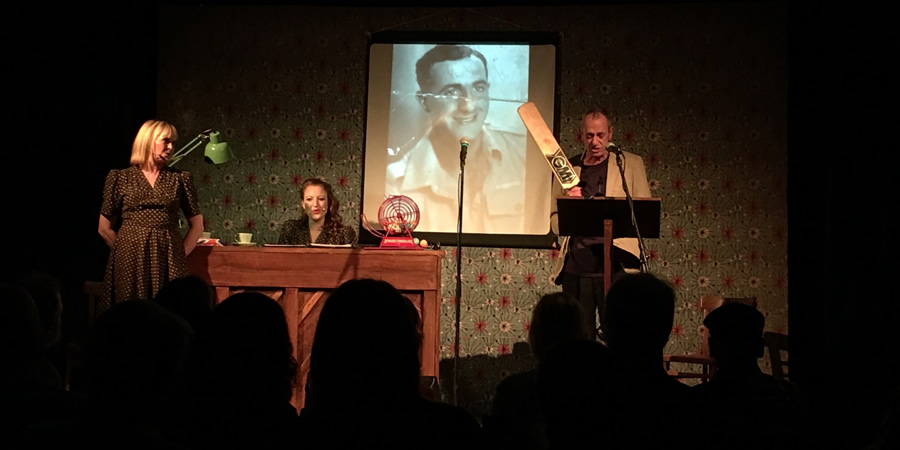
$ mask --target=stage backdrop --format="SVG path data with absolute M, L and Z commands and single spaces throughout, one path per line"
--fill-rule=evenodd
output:
M 654 195 L 662 198 L 661 239 L 647 241 L 652 270 L 678 286 L 677 313 L 667 352 L 682 353 L 698 350 L 702 315 L 695 305 L 701 295 L 757 296 L 769 330 L 787 332 L 787 240 L 786 181 L 787 85 L 786 12 L 781 5 L 755 3 L 738 5 L 717 4 L 572 7 L 483 8 L 199 7 L 165 7 L 161 9 L 158 85 L 158 114 L 178 125 L 182 144 L 205 128 L 218 128 L 235 149 L 237 160 L 218 166 L 204 164 L 200 149 L 177 165 L 195 175 L 207 228 L 215 237 L 232 238 L 237 232 L 251 231 L 257 243 L 275 242 L 282 222 L 299 216 L 300 182 L 318 176 L 333 184 L 346 222 L 358 224 L 367 62 L 367 33 L 385 29 L 424 30 L 561 31 L 560 144 L 570 156 L 581 152 L 578 134 L 581 113 L 598 106 L 609 109 L 619 146 L 644 158 Z M 532 363 L 524 345 L 533 307 L 541 295 L 559 290 L 549 278 L 558 252 L 548 249 L 464 248 L 463 286 L 460 402 L 474 414 L 488 413 L 494 387 L 503 377 Z M 443 269 L 442 359 L 447 393 L 452 353 L 456 259 L 451 243 L 442 243 L 448 254 Z

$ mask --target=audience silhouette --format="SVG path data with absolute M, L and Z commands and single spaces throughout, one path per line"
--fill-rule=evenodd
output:
M 493 402 L 491 415 L 484 418 L 484 427 L 493 448 L 530 449 L 546 449 L 549 445 L 546 434 L 546 421 L 539 407 L 537 385 L 537 367 L 527 371 L 508 376 L 498 384 Z M 533 354 L 539 363 L 549 354 L 551 348 L 558 343 L 573 340 L 590 340 L 595 333 L 586 325 L 583 309 L 574 297 L 562 292 L 543 295 L 534 308 L 528 334 L 528 340 Z
M 152 302 L 141 301 L 116 304 L 103 313 L 90 331 L 84 353 L 88 404 L 84 413 L 65 421 L 49 422 L 30 428 L 27 433 L 29 444 L 35 448 L 122 448 L 153 449 L 182 448 L 161 435 L 159 428 L 161 416 L 168 412 L 175 384 L 188 348 L 190 329 L 185 322 Z
M 24 278 L 20 283 L 32 297 L 38 309 L 44 336 L 44 348 L 46 349 L 60 341 L 62 333 L 61 325 L 63 308 L 62 297 L 62 288 L 60 282 L 52 275 L 41 272 L 33 272 Z
M 692 415 L 688 394 L 690 388 L 667 374 L 663 367 L 662 356 L 672 330 L 676 295 L 673 286 L 650 273 L 626 274 L 612 284 L 608 293 L 603 327 L 604 337 L 611 354 L 611 370 L 609 383 L 605 384 L 604 422 L 597 427 L 604 449 L 636 449 L 681 448 L 688 445 L 681 441 L 687 417 Z
M 422 339 L 421 321 L 416 307 L 388 282 L 370 279 L 359 279 L 344 282 L 329 296 L 321 311 L 314 338 L 305 408 L 301 412 L 298 436 L 303 436 L 303 449 L 386 448 L 396 449 L 419 448 L 471 448 L 481 443 L 480 425 L 461 408 L 424 399 L 420 393 L 420 361 L 419 352 Z M 366 336 L 365 341 L 360 338 L 363 332 Z
M 0 288 L 0 300 L 4 309 L 0 317 L 0 360 L 4 366 L 0 373 L 0 410 L 4 419 L 0 420 L 0 432 L 9 448 L 23 447 L 24 431 L 27 427 L 49 421 L 66 419 L 76 414 L 84 406 L 83 398 L 62 390 L 59 373 L 44 355 L 51 333 L 47 332 L 48 327 L 41 319 L 42 311 L 23 287 L 9 283 L 1 283 Z
M 258 292 L 242 292 L 229 297 L 213 309 L 208 328 L 198 339 L 198 346 L 187 384 L 189 397 L 181 413 L 184 417 L 176 422 L 184 426 L 170 430 L 175 439 L 196 449 L 209 448 L 282 448 L 298 438 L 291 435 L 297 419 L 296 409 L 290 403 L 298 369 L 283 310 L 276 301 Z
M 9 370 L 0 371 L 0 376 L 6 387 L 10 383 L 35 382 L 54 387 L 59 386 L 58 373 L 50 379 L 43 379 L 43 354 L 45 343 L 45 328 L 40 317 L 40 312 L 31 295 L 21 286 L 7 283 L 3 283 L 0 287 L 0 297 L 4 304 L 4 313 L 0 315 L 0 357 L 4 363 L 9 363 Z
M 348 280 L 326 298 L 315 331 L 305 405 L 299 416 L 291 402 L 299 370 L 284 313 L 279 303 L 258 292 L 237 293 L 213 308 L 215 292 L 203 279 L 193 276 L 170 281 L 152 301 L 121 302 L 104 311 L 90 331 L 83 352 L 85 393 L 63 391 L 58 370 L 47 360 L 47 349 L 60 340 L 61 300 L 59 285 L 49 274 L 34 274 L 16 284 L 0 283 L 4 312 L 0 317 L 0 387 L 5 418 L 1 431 L 12 448 L 90 447 L 95 448 L 299 448 L 310 449 L 378 448 L 655 449 L 776 449 L 831 448 L 815 427 L 807 396 L 795 385 L 763 373 L 757 362 L 763 352 L 765 316 L 750 305 L 728 302 L 705 317 L 711 355 L 719 367 L 711 381 L 690 388 L 665 373 L 661 358 L 672 328 L 675 306 L 675 288 L 653 274 L 628 274 L 615 281 L 607 295 L 603 343 L 593 340 L 593 330 L 585 329 L 582 309 L 566 293 L 545 294 L 534 307 L 528 340 L 537 363 L 536 368 L 510 376 L 497 385 L 491 416 L 485 416 L 485 431 L 463 408 L 424 399 L 420 387 L 421 320 L 415 305 L 389 283 L 372 279 Z M 866 450 L 880 450 L 896 446 L 897 390 L 877 436 L 870 437 Z
M 46 273 L 33 271 L 22 278 L 17 284 L 25 289 L 37 308 L 38 318 L 40 325 L 38 339 L 41 345 L 39 362 L 41 370 L 39 374 L 45 386 L 51 386 L 55 389 L 62 389 L 62 378 L 57 367 L 59 360 L 53 357 L 59 354 L 55 351 L 60 348 L 56 344 L 60 341 L 62 334 L 62 311 L 63 307 L 60 283 L 56 278 Z
M 201 335 L 205 333 L 215 301 L 215 290 L 203 279 L 193 275 L 174 279 L 164 284 L 153 300 L 166 309 L 184 319 L 191 327 L 196 335 Z
M 727 303 L 711 311 L 704 321 L 709 333 L 710 354 L 717 362 L 717 370 L 711 381 L 694 387 L 692 393 L 702 411 L 705 432 L 701 436 L 705 442 L 705 449 L 727 448 L 740 450 L 763 449 L 803 449 L 812 446 L 809 419 L 810 415 L 803 395 L 795 385 L 762 372 L 757 361 L 764 353 L 764 315 L 752 306 L 740 303 Z

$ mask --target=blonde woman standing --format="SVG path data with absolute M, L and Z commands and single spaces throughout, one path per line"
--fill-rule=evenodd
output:
M 194 248 L 203 230 L 203 218 L 200 213 L 198 197 L 190 173 L 167 167 L 178 132 L 170 123 L 157 120 L 148 120 L 140 129 L 133 143 L 129 168 L 110 171 L 105 182 L 99 220 L 98 231 L 111 249 L 105 275 L 105 292 L 108 305 L 131 299 L 152 299 L 162 286 L 170 280 L 187 275 L 186 257 Z M 179 213 L 184 215 L 190 227 L 183 237 L 178 229 Z

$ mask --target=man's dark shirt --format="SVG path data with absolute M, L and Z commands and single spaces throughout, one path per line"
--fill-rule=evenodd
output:
M 573 236 L 570 240 L 570 246 L 564 270 L 567 273 L 583 277 L 599 277 L 603 275 L 604 264 L 603 257 L 603 237 L 583 237 Z M 583 165 L 582 156 L 578 156 L 571 161 L 574 166 L 581 166 L 580 178 L 583 183 L 582 192 L 585 198 L 605 195 L 609 158 L 596 165 L 587 166 Z M 602 235 L 602 222 L 596 226 Z

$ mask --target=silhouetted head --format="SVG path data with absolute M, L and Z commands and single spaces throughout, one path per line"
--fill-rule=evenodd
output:
M 671 285 L 652 274 L 646 273 L 624 275 L 612 284 L 607 295 L 604 322 L 602 328 L 608 347 L 615 353 L 627 354 L 632 356 L 645 355 L 660 355 L 670 335 L 674 318 L 675 292 Z
M 0 300 L 3 306 L 3 311 L 0 315 L 0 359 L 6 363 L 19 364 L 35 360 L 41 357 L 44 343 L 43 334 L 43 327 L 36 304 L 26 290 L 20 286 L 9 283 L 0 283 Z
M 215 291 L 204 279 L 191 275 L 171 280 L 164 285 L 155 296 L 154 301 L 171 312 L 183 318 L 197 334 L 204 332 L 208 323 L 215 299 Z
M 705 319 L 703 323 L 709 331 L 709 344 L 711 356 L 716 359 L 719 364 L 727 364 L 733 361 L 738 362 L 751 362 L 755 364 L 757 358 L 762 357 L 765 343 L 763 336 L 765 321 L 764 315 L 752 306 L 736 302 L 725 304 L 711 311 Z
M 46 273 L 33 272 L 20 283 L 29 293 L 37 306 L 43 326 L 45 346 L 49 347 L 61 338 L 61 317 L 63 308 L 61 290 L 61 286 L 57 278 Z
M 388 282 L 370 279 L 358 279 L 345 282 L 331 293 L 322 309 L 317 326 L 311 356 L 310 388 L 317 407 L 342 406 L 348 403 L 369 404 L 405 402 L 420 397 L 418 388 L 420 371 L 419 350 L 422 338 L 419 314 L 414 305 Z
M 544 295 L 538 302 L 533 311 L 528 338 L 533 353 L 538 360 L 543 359 L 554 344 L 569 340 L 589 340 L 593 337 L 591 331 L 586 328 L 583 309 L 571 295 L 561 292 Z
M 276 301 L 258 292 L 242 292 L 229 297 L 213 309 L 209 330 L 204 341 L 202 356 L 210 375 L 217 378 L 213 381 L 224 396 L 232 396 L 238 402 L 270 405 L 289 401 L 297 378 L 298 365 L 293 353 L 293 348 L 283 310 Z
M 190 327 L 182 319 L 150 301 L 133 300 L 114 304 L 99 317 L 90 332 L 85 350 L 88 394 L 102 404 L 143 416 L 151 411 L 174 387 L 187 351 L 191 335 Z

